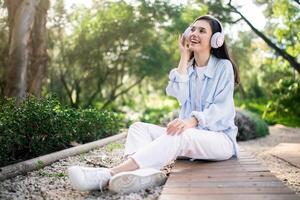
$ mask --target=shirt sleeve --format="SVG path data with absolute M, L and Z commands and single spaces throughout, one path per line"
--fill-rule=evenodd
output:
M 228 123 L 235 115 L 235 111 L 233 98 L 234 86 L 234 75 L 231 63 L 230 64 L 226 64 L 220 74 L 220 75 L 213 100 L 202 112 L 196 111 L 191 111 L 191 116 L 194 116 L 198 122 L 198 126 L 202 127 L 203 129 L 207 129 L 215 131 L 220 131 L 229 128 L 230 124 Z
M 189 94 L 189 76 L 187 75 L 183 75 L 179 73 L 178 72 L 176 68 L 174 69 L 172 69 L 169 74 L 169 82 L 166 88 L 166 91 L 167 95 L 175 97 L 180 103 L 182 105 L 188 100 Z

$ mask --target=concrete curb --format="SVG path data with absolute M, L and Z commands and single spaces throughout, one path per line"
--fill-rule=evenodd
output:
M 8 178 L 14 177 L 14 176 L 38 169 L 39 168 L 49 165 L 61 159 L 83 153 L 87 152 L 95 148 L 103 146 L 107 144 L 121 139 L 126 137 L 126 132 L 115 135 L 96 141 L 73 147 L 63 150 L 46 155 L 35 158 L 18 163 L 6 166 L 0 168 L 0 181 L 2 181 Z

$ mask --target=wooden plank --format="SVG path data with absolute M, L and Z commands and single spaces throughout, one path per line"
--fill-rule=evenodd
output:
M 203 164 L 208 164 L 206 165 L 210 164 L 217 165 L 221 164 L 219 165 L 226 164 L 234 164 L 251 163 L 257 163 L 259 162 L 255 159 L 250 159 L 252 160 L 248 159 L 250 160 L 230 160 L 226 161 L 210 162 L 200 162 L 196 161 L 190 162 L 187 161 L 179 162 L 179 165 L 193 165 L 198 164 L 196 165 Z
M 274 177 L 274 175 L 269 171 L 265 172 L 240 172 L 224 173 L 222 172 L 218 173 L 210 172 L 205 174 L 201 173 L 194 174 L 188 175 L 182 174 L 184 173 L 177 172 L 171 173 L 169 177 L 196 177 L 198 178 L 203 177 L 208 178 L 225 177 L 267 177 L 271 176 Z
M 184 160 L 176 161 L 179 165 L 190 164 L 188 165 L 193 164 L 191 165 L 196 164 L 215 164 L 232 163 L 241 163 L 254 162 L 258 162 L 257 159 L 253 158 L 249 159 L 249 158 L 245 159 L 231 159 L 224 161 L 213 161 L 197 160 L 192 161 L 188 160 Z
M 159 200 L 200 200 L 198 199 L 205 200 L 299 200 L 300 198 L 299 196 L 288 194 L 233 194 L 235 195 L 230 194 L 208 195 L 210 194 L 194 195 L 187 195 L 183 194 L 181 195 L 175 194 L 177 195 L 171 194 L 164 194 L 160 196 Z
M 277 178 L 273 176 L 263 177 L 214 177 L 210 178 L 200 177 L 195 177 L 189 176 L 191 177 L 175 177 L 169 180 L 175 181 L 179 181 L 177 182 L 184 181 L 204 181 L 208 182 L 225 181 L 229 181 L 227 180 L 236 181 L 274 181 L 278 180 Z M 165 187 L 167 186 L 166 184 Z
M 269 171 L 267 167 L 261 165 L 255 164 L 251 165 L 251 164 L 248 165 L 211 165 L 207 165 L 199 166 L 197 167 L 196 165 L 189 168 L 187 166 L 179 168 L 174 169 L 174 172 L 188 173 L 189 172 L 191 173 L 198 172 L 206 170 L 210 170 L 214 171 L 221 170 L 227 171 L 225 170 L 231 171 L 228 169 L 237 170 L 236 172 L 243 170 L 252 169 L 252 168 L 263 169 L 266 171 Z
M 209 163 L 211 164 L 202 164 L 186 166 L 182 166 L 181 168 L 185 169 L 183 168 L 196 169 L 194 168 L 201 169 L 207 168 L 211 169 L 226 168 L 234 168 L 238 167 L 242 168 L 253 167 L 261 167 L 262 165 L 258 163 L 248 163 L 244 164 L 234 163 L 227 163 L 215 164 Z
M 293 190 L 292 192 L 288 187 L 270 188 L 237 188 L 239 187 L 233 188 L 184 188 L 174 188 L 164 187 L 163 192 L 163 194 L 184 194 L 188 195 L 195 194 L 293 194 Z
M 175 172 L 182 171 L 180 172 L 186 171 L 184 172 L 188 174 L 191 173 L 200 173 L 217 172 L 229 173 L 234 172 L 241 172 L 245 171 L 250 172 L 269 171 L 266 167 L 261 166 L 257 167 L 253 167 L 249 166 L 250 167 L 236 167 L 216 169 L 205 168 L 201 169 L 194 168 L 190 169 L 186 168 L 187 169 L 180 169 L 173 172 Z
M 218 162 L 200 162 L 194 161 L 192 162 L 178 163 L 178 166 L 186 166 L 184 165 L 188 166 L 197 165 L 197 166 L 202 165 L 200 166 L 205 165 L 235 165 L 252 164 L 261 164 L 256 160 L 247 160 L 243 161 L 229 160 L 230 161 Z
M 182 163 L 178 164 L 178 168 L 183 169 L 187 168 L 191 168 L 196 167 L 196 168 L 201 167 L 205 168 L 216 167 L 220 166 L 221 167 L 231 167 L 246 166 L 250 166 L 255 165 L 264 166 L 257 162 L 226 162 L 223 163 L 191 163 Z
M 254 160 L 251 161 L 236 161 L 220 162 L 195 162 L 197 161 L 189 162 L 185 161 L 181 162 L 175 161 L 177 162 L 176 165 L 177 166 L 181 168 L 183 167 L 198 166 L 196 167 L 203 166 L 209 166 L 226 165 L 238 165 L 257 164 L 261 165 L 262 164 Z
M 281 182 L 276 180 L 270 181 L 231 181 L 233 180 L 227 181 L 221 181 L 209 182 L 200 180 L 196 180 L 188 181 L 190 180 L 187 180 L 183 181 L 175 181 L 171 182 L 166 186 L 164 187 L 169 188 L 179 188 L 177 187 L 184 188 L 204 188 L 208 187 L 223 188 L 245 188 L 243 187 L 252 188 L 273 187 L 285 187 L 285 185 Z

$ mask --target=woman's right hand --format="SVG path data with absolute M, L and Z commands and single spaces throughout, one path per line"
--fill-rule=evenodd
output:
M 181 74 L 187 74 L 188 62 L 190 58 L 192 51 L 190 51 L 188 45 L 188 41 L 182 35 L 180 36 L 179 37 L 179 48 L 181 56 L 177 71 Z
M 188 39 L 183 36 L 183 34 L 179 36 L 179 40 L 178 42 L 181 58 L 181 59 L 185 59 L 189 60 L 189 59 L 191 55 L 192 51 L 189 50 L 189 48 Z

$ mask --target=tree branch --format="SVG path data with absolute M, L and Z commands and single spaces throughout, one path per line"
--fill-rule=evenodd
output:
M 231 4 L 231 0 L 228 3 L 229 8 L 230 6 L 231 11 L 237 13 L 247 24 L 251 29 L 273 49 L 281 56 L 290 63 L 293 68 L 299 73 L 300 73 L 300 63 L 297 62 L 295 57 L 292 56 L 285 51 L 286 50 L 281 49 L 268 38 L 261 32 L 252 25 L 245 16 L 241 13 L 232 5 Z
M 133 84 L 127 88 L 123 90 L 117 94 L 113 96 L 110 97 L 104 104 L 101 109 L 103 109 L 109 105 L 114 100 L 119 96 L 125 93 L 126 93 L 131 89 L 137 85 L 142 82 L 142 80 L 146 77 L 144 76 L 138 80 Z
M 240 18 L 239 19 L 232 21 L 227 22 L 233 24 L 234 24 L 242 20 L 242 18 Z
M 61 73 L 60 76 L 61 81 L 66 91 L 70 101 L 71 105 L 73 105 L 74 104 L 72 98 L 72 90 L 70 90 L 65 79 L 64 74 Z
M 105 78 L 110 74 L 111 70 L 107 70 L 105 74 L 100 78 L 98 79 L 97 84 L 97 88 L 95 92 L 91 95 L 84 107 L 87 107 L 92 104 L 92 102 L 97 96 L 99 92 L 101 92 L 102 89 L 101 84 L 103 84 L 104 80 L 104 78 Z

